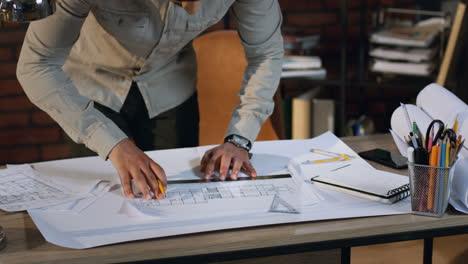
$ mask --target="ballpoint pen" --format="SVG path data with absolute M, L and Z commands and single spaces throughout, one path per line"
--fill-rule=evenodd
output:
M 413 132 L 417 137 L 421 141 L 417 142 L 421 144 L 419 145 L 424 148 L 426 147 L 425 145 L 423 136 L 416 122 L 414 120 L 413 123 Z
M 417 149 L 419 145 L 418 145 L 415 137 L 414 136 L 413 131 L 412 133 L 411 131 L 409 136 L 412 141 L 413 146 L 416 150 Z

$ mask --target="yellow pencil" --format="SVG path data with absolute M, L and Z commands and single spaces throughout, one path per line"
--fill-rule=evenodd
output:
M 427 196 L 427 209 L 432 210 L 434 202 L 434 194 L 436 175 L 436 168 L 430 168 L 429 173 L 428 191 Z M 439 166 L 438 165 L 439 153 L 439 145 L 435 145 L 432 149 L 430 156 L 430 161 L 429 165 L 435 167 Z
M 446 140 L 446 144 L 445 161 L 445 167 L 450 167 L 450 153 L 451 145 L 449 140 L 447 138 Z
M 165 196 L 166 194 L 165 190 L 160 180 L 158 180 L 158 186 L 161 193 Z
M 329 162 L 338 161 L 342 160 L 341 156 L 340 158 L 336 158 L 328 159 L 321 160 L 309 161 L 309 163 L 313 164 L 322 163 Z
M 458 124 L 458 120 L 455 120 L 453 127 L 453 131 L 456 133 L 457 133 L 459 122 Z

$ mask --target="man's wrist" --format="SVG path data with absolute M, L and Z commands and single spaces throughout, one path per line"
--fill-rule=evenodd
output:
M 247 151 L 249 153 L 252 146 L 252 143 L 247 138 L 234 134 L 230 134 L 232 135 L 227 136 L 224 140 L 225 143 L 229 142 L 237 147 L 241 148 Z

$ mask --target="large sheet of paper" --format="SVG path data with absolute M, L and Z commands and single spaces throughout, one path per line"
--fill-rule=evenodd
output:
M 257 208 L 253 206 L 244 210 L 227 206 L 213 210 L 189 213 L 160 205 L 149 205 L 155 208 L 161 208 L 160 214 L 143 212 L 130 203 L 135 201 L 126 200 L 120 188 L 113 189 L 78 214 L 51 209 L 47 210 L 32 210 L 28 211 L 37 226 L 48 242 L 71 248 L 87 248 L 109 244 L 135 240 L 234 228 L 341 218 L 411 213 L 408 199 L 391 205 L 371 201 L 332 191 L 317 188 L 308 181 L 299 186 L 304 191 L 312 195 L 311 202 L 303 204 L 300 213 L 283 213 L 270 210 L 275 205 L 282 205 L 281 198 L 273 205 L 276 196 L 268 196 L 267 202 Z M 254 157 L 252 161 L 259 175 L 275 175 L 288 173 L 288 166 L 293 157 L 302 157 L 310 160 L 310 148 L 318 148 L 356 156 L 358 155 L 330 132 L 316 138 L 307 140 L 291 140 L 264 142 L 256 142 L 252 150 Z M 167 172 L 169 181 L 180 180 L 199 180 L 199 161 L 207 147 L 194 148 L 148 152 L 147 154 L 162 166 Z M 104 180 L 115 181 L 118 176 L 110 163 L 94 158 L 75 159 L 49 162 L 34 165 L 38 171 L 48 171 L 49 177 L 62 177 L 63 173 L 72 172 L 78 175 L 91 175 Z M 340 164 L 325 163 L 314 165 L 313 171 L 320 173 Z M 294 165 L 290 166 L 295 181 L 304 181 L 301 168 Z M 364 166 L 371 166 L 359 158 L 348 161 Z M 289 185 L 286 183 L 280 183 L 279 189 Z M 213 197 L 219 197 L 220 190 L 211 190 L 217 192 Z M 249 184 L 249 181 L 235 183 L 239 185 Z M 265 184 L 260 179 L 254 184 Z M 222 187 L 227 187 L 222 183 L 215 183 Z M 209 186 L 197 186 L 205 189 Z M 238 186 L 230 186 L 234 189 Z

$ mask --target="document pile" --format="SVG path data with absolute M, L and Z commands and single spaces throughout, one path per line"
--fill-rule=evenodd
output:
M 282 71 L 281 77 L 284 78 L 302 77 L 317 80 L 321 80 L 325 79 L 326 75 L 326 70 L 322 66 L 322 62 L 320 58 L 315 56 L 285 56 L 283 60 Z
M 419 92 L 416 101 L 416 105 L 405 105 L 411 121 L 416 121 L 421 131 L 427 131 L 430 124 L 433 120 L 440 120 L 449 127 L 453 127 L 456 125 L 459 134 L 464 136 L 468 135 L 468 124 L 467 120 L 468 114 L 468 106 L 461 100 L 445 88 L 435 84 L 430 84 Z M 450 202 L 456 209 L 462 212 L 468 213 L 468 161 L 465 160 L 468 158 L 468 148 L 462 143 L 458 158 L 458 162 L 455 163 L 455 170 L 453 178 Z M 399 149 L 402 155 L 407 156 L 407 150 L 408 146 L 405 141 L 405 137 L 410 131 L 406 121 L 405 112 L 402 105 L 393 112 L 391 120 L 391 132 L 395 142 Z
M 440 45 L 435 40 L 443 31 L 446 25 L 445 20 L 440 18 L 432 18 L 420 22 L 415 25 L 409 26 L 397 26 L 386 28 L 372 34 L 370 40 L 375 46 L 370 50 L 369 55 L 374 58 L 371 70 L 375 72 L 422 76 L 428 76 L 434 71 L 436 63 L 438 59 L 437 55 Z

